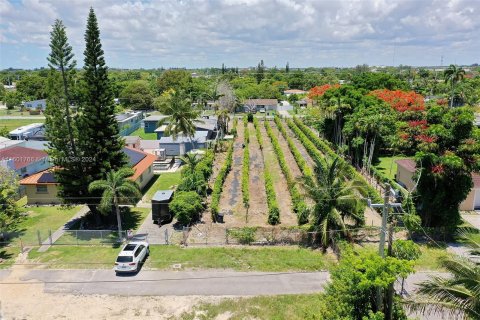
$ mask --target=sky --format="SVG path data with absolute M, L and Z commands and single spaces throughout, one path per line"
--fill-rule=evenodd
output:
M 284 67 L 288 61 L 291 67 L 348 67 L 366 63 L 371 66 L 390 65 L 404 65 L 421 66 L 480 63 L 480 0 L 359 0 L 355 1 L 293 0 L 58 0 L 0 0 L 0 70 L 11 67 L 25 69 L 47 67 L 50 31 L 55 19 L 63 20 L 79 66 L 83 66 L 84 36 L 89 7 L 93 7 L 97 16 L 107 65 L 112 68 L 157 68 L 184 67 L 188 68 L 219 67 L 224 63 L 228 67 L 254 67 L 262 58 L 267 67 Z

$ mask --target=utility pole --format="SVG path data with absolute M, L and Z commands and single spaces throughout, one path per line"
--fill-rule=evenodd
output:
M 372 204 L 369 198 L 368 201 L 368 206 L 372 208 L 383 208 L 382 217 L 382 223 L 380 237 L 379 250 L 379 254 L 383 259 L 385 256 L 385 243 L 387 230 L 388 216 L 390 208 L 401 207 L 401 203 L 390 203 L 390 196 L 395 195 L 395 192 L 391 188 L 389 183 L 385 184 L 384 204 Z M 391 299 L 387 299 L 387 305 L 384 309 L 385 313 L 385 319 L 390 320 L 391 318 L 391 313 L 393 305 L 393 295 Z M 382 290 L 379 288 L 377 291 L 377 306 L 380 311 L 382 302 Z M 391 237 L 393 237 L 393 228 L 390 229 Z M 389 254 L 391 254 L 391 251 L 389 247 Z M 393 293 L 393 283 L 392 285 L 392 295 Z M 389 238 L 390 241 L 390 235 Z

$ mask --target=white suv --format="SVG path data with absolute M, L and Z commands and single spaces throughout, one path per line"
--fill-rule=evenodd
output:
M 116 273 L 125 272 L 138 272 L 140 266 L 145 260 L 149 254 L 149 244 L 145 241 L 132 241 L 124 246 L 122 250 L 119 254 L 115 263 L 114 269 Z

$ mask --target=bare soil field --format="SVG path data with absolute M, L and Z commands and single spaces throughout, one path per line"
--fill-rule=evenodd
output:
M 226 224 L 231 224 L 235 225 L 238 224 L 237 220 L 242 217 L 245 218 L 245 209 L 242 202 L 241 177 L 243 150 L 242 146 L 244 139 L 244 130 L 243 125 L 240 120 L 236 130 L 238 135 L 234 143 L 233 160 L 232 168 L 226 178 L 220 200 L 220 210 L 224 215 L 224 220 Z
M 256 138 L 255 131 L 253 124 L 249 122 L 248 127 L 250 138 L 249 148 L 250 158 L 250 168 L 249 175 L 250 181 L 249 185 L 250 201 L 250 205 L 246 219 L 248 225 L 257 226 L 267 225 L 268 210 L 265 187 L 264 174 L 264 161 L 262 151 Z

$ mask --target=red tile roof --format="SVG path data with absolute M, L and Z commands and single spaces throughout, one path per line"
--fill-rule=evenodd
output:
M 416 164 L 414 160 L 410 159 L 398 159 L 400 160 L 396 160 L 397 165 L 404 168 L 408 171 L 414 173 L 416 169 Z
M 0 151 L 0 161 L 12 159 L 13 161 L 15 170 L 17 170 L 27 166 L 32 163 L 48 158 L 48 154 L 44 151 L 29 148 L 18 146 L 10 148 L 2 149 Z
M 141 153 L 146 156 L 134 166 L 133 165 L 134 175 L 130 178 L 133 182 L 152 165 L 157 158 L 157 156 L 143 152 L 137 149 L 134 149 L 129 147 L 125 147 L 125 148 L 133 150 L 136 152 Z M 37 181 L 41 178 L 43 173 L 52 171 L 52 169 L 48 169 L 38 173 L 25 178 L 19 181 L 21 185 L 36 185 L 59 184 L 56 182 L 50 182 L 46 183 Z

